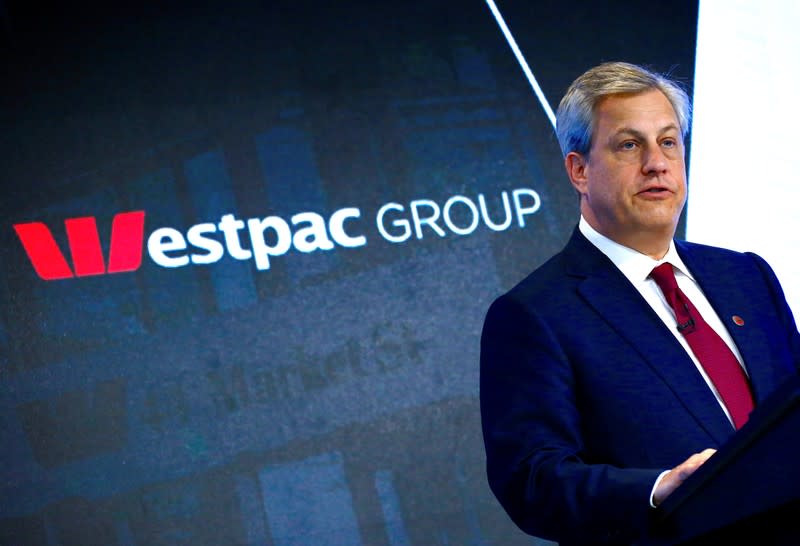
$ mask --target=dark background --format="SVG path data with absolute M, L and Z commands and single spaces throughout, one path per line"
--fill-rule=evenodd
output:
M 532 544 L 506 517 L 486 486 L 478 404 L 478 344 L 484 312 L 494 298 L 559 249 L 577 221 L 577 200 L 564 175 L 553 131 L 485 2 L 412 0 L 405 2 L 145 2 L 92 8 L 32 2 L 0 2 L 2 83 L 0 160 L 0 543 L 58 545 L 232 544 L 499 545 Z M 147 258 L 136 272 L 46 281 L 37 277 L 11 225 L 36 220 L 46 223 L 69 262 L 64 219 L 94 215 L 106 257 L 112 217 L 121 211 L 146 210 L 145 236 L 164 225 L 181 230 L 231 213 L 242 219 L 314 211 L 326 217 L 341 207 L 358 207 L 363 213 L 352 229 L 367 236 L 366 246 L 275 257 L 268 271 L 227 256 L 215 264 L 166 270 Z M 498 4 L 553 109 L 572 79 L 602 60 L 627 60 L 667 72 L 692 85 L 697 3 L 514 2 Z M 534 189 L 542 200 L 539 211 L 499 232 L 482 224 L 468 236 L 430 231 L 396 245 L 378 236 L 374 213 L 383 205 L 424 199 L 443 204 L 450 196 L 485 197 L 496 222 L 502 215 L 502 194 L 520 188 Z

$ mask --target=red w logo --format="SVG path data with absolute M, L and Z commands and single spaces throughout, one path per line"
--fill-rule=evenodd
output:
M 74 270 L 74 275 L 79 277 L 132 271 L 138 269 L 141 264 L 145 211 L 133 211 L 115 215 L 112 226 L 110 251 L 107 271 L 105 265 L 95 218 L 87 217 L 67 219 L 65 224 Z M 41 222 L 30 222 L 13 226 L 37 274 L 44 280 L 53 280 L 73 277 L 73 273 L 46 225 Z

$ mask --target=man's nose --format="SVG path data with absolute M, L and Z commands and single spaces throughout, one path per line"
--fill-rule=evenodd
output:
M 642 167 L 644 174 L 654 174 L 667 172 L 668 166 L 668 162 L 664 152 L 658 144 L 650 145 L 645 148 Z

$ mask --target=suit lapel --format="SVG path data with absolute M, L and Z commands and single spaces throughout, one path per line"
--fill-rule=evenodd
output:
M 669 388 L 685 408 L 718 444 L 723 443 L 731 434 L 733 430 L 710 389 L 683 348 L 653 310 L 636 289 L 609 259 L 576 230 L 565 250 L 569 260 L 569 274 L 584 277 L 577 290 L 587 303 L 596 310 L 599 316 L 611 326 L 622 339 L 636 350 L 643 360 Z

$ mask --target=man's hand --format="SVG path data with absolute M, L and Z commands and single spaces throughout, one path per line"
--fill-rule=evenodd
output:
M 709 458 L 717 451 L 710 448 L 698 453 L 694 454 L 682 463 L 671 470 L 663 477 L 656 487 L 653 497 L 653 503 L 657 506 L 665 499 Z

